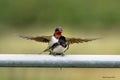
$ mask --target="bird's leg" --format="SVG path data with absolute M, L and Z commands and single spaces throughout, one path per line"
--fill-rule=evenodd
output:
M 52 55 L 53 53 L 51 49 L 48 51 L 50 52 L 49 55 Z

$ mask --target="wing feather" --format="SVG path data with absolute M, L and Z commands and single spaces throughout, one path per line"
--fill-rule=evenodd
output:
M 39 42 L 43 42 L 48 43 L 50 41 L 51 37 L 52 36 L 29 36 L 21 35 L 17 35 L 20 37 L 30 40 L 34 40 Z
M 101 38 L 92 38 L 88 39 L 78 38 L 66 38 L 67 42 L 70 44 L 76 43 L 80 43 L 87 42 L 99 39 Z

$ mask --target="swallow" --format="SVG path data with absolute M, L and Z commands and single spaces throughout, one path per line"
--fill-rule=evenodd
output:
M 69 46 L 70 44 L 79 43 L 87 42 L 99 39 L 99 38 L 84 39 L 82 38 L 69 38 L 62 35 L 63 30 L 62 29 L 61 27 L 57 27 L 56 29 L 55 27 L 55 30 L 53 34 L 54 35 L 48 36 L 30 36 L 20 35 L 20 34 L 17 36 L 30 40 L 34 40 L 38 42 L 41 42 L 48 43 L 48 47 L 42 52 L 49 52 L 50 55 L 64 55 L 64 52 L 68 50 L 69 48 Z

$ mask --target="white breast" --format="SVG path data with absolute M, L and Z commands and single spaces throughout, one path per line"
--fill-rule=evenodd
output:
M 51 38 L 51 40 L 48 45 L 48 47 L 51 47 L 54 43 L 58 42 L 58 38 L 57 40 L 53 35 Z
M 59 45 L 55 48 L 54 48 L 52 52 L 55 53 L 63 53 L 68 49 L 68 45 L 65 49 L 63 46 Z M 58 38 L 57 40 L 53 35 L 51 38 L 51 40 L 48 45 L 48 50 L 53 44 L 58 42 Z
M 63 53 L 68 49 L 68 45 L 65 49 L 63 46 L 60 45 L 58 46 L 57 47 L 53 49 L 53 53 Z

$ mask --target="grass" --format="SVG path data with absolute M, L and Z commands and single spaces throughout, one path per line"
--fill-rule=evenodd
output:
M 22 80 L 20 79 L 25 80 L 34 80 L 32 79 L 39 80 L 62 80 L 60 79 L 65 80 L 67 79 L 71 80 L 75 79 L 76 80 L 82 80 L 80 79 L 84 80 L 82 79 L 87 80 L 103 80 L 103 79 L 107 80 L 111 79 L 112 80 L 119 80 L 120 78 L 120 69 L 114 69 L 104 68 L 106 69 L 101 68 L 97 69 L 99 68 L 89 69 L 91 68 L 80 68 L 78 69 L 64 68 L 61 70 L 58 68 L 0 68 L 0 80 Z M 113 77 L 111 78 L 103 78 L 105 77 Z

